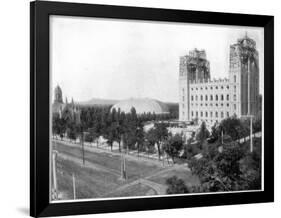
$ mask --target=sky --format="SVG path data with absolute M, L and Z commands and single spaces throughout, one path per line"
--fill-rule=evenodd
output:
M 50 19 L 50 70 L 52 91 L 57 84 L 61 86 L 63 93 L 63 98 L 67 97 L 79 102 L 97 98 L 113 99 L 120 100 L 130 98 L 151 98 L 167 102 L 178 102 L 179 96 L 178 92 L 179 66 L 179 57 L 185 55 L 194 48 L 205 49 L 210 64 L 211 78 L 228 78 L 229 46 L 237 42 L 237 39 L 247 35 L 256 41 L 259 54 L 260 80 L 260 93 L 263 94 L 264 58 L 264 33 L 263 28 L 199 24 L 184 24 L 165 22 L 158 22 L 126 20 L 59 16 L 52 15 Z

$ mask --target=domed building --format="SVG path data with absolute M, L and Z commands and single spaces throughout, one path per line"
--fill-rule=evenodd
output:
M 155 113 L 156 114 L 168 114 L 169 112 L 168 106 L 164 103 L 154 99 L 146 98 L 132 98 L 124 100 L 123 100 L 119 102 L 112 106 L 111 111 L 114 107 L 115 108 L 117 112 L 119 108 L 122 112 L 129 113 L 134 106 L 135 109 L 137 114 L 151 113 L 151 114 Z

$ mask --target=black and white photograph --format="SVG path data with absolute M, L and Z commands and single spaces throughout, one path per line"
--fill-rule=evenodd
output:
M 264 187 L 264 139 L 263 135 L 264 111 L 264 28 L 255 27 L 131 20 L 50 15 L 50 177 L 50 203 L 93 200 L 122 199 L 205 194 L 262 191 Z

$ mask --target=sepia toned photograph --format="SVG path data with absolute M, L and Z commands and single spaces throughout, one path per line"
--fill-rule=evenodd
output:
M 50 173 L 50 202 L 60 202 L 90 200 L 155 197 L 203 194 L 262 191 L 264 187 L 263 132 L 264 115 L 263 111 L 264 81 L 264 29 L 260 27 L 194 24 L 166 22 L 77 17 L 50 15 Z

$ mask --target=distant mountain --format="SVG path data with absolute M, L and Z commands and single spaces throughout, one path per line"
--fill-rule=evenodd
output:
M 88 101 L 80 102 L 78 103 L 81 105 L 113 105 L 119 101 L 120 100 L 106 99 L 97 98 L 93 98 Z

